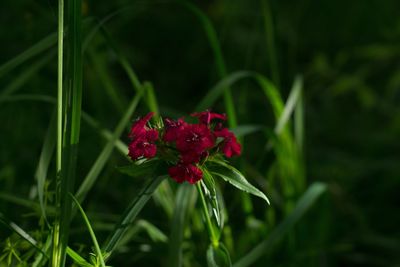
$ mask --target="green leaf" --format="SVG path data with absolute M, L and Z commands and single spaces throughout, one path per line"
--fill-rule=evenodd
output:
M 220 160 L 212 159 L 207 162 L 207 168 L 212 174 L 220 177 L 234 186 L 239 189 L 246 192 L 264 199 L 269 205 L 269 201 L 265 194 L 249 183 L 240 171 L 233 167 Z
M 230 130 L 238 137 L 240 137 L 260 131 L 261 131 L 266 127 L 262 125 L 240 125 Z
M 93 265 L 89 263 L 82 257 L 76 252 L 69 247 L 67 247 L 66 254 L 72 258 L 75 263 L 82 267 L 93 267 Z
M 47 254 L 40 248 L 39 249 L 38 244 L 36 240 L 32 237 L 24 230 L 15 223 L 11 221 L 7 218 L 0 212 L 0 223 L 1 223 L 8 228 L 14 232 L 25 240 L 35 248 L 35 249 L 46 257 L 48 258 Z
M 159 176 L 155 178 L 152 178 L 133 200 L 125 211 L 121 217 L 120 221 L 112 233 L 103 247 L 105 252 L 111 254 L 114 250 L 118 248 L 119 242 L 123 237 L 140 211 L 141 211 L 144 206 L 151 197 L 154 192 L 164 179 L 169 176 Z
M 82 217 L 84 220 L 89 232 L 96 251 L 96 255 L 99 260 L 102 267 L 105 267 L 105 264 L 102 252 L 100 249 L 97 239 L 89 221 L 89 220 L 84 211 L 80 205 L 78 200 L 71 194 L 69 194 L 72 199 L 75 203 L 75 204 L 81 213 Z
M 120 137 L 128 123 L 141 98 L 141 94 L 137 94 L 131 101 L 125 113 L 120 120 L 110 139 L 108 141 L 92 166 L 78 190 L 76 194 L 76 197 L 81 203 L 95 183 L 111 155 L 114 149 L 116 142 Z
M 153 224 L 148 221 L 144 220 L 138 220 L 137 224 L 144 230 L 145 230 L 147 234 L 148 234 L 152 241 L 157 242 L 166 242 L 168 241 L 168 237 L 158 228 Z
M 227 74 L 227 70 L 220 43 L 218 39 L 217 33 L 211 21 L 205 13 L 199 8 L 195 5 L 188 1 L 177 1 L 193 13 L 198 19 L 206 34 L 209 43 L 213 53 L 215 59 L 216 69 L 218 73 L 220 79 L 225 78 Z M 231 90 L 230 86 L 223 86 L 223 94 L 225 109 L 227 113 L 228 117 L 228 122 L 229 126 L 233 128 L 237 126 L 237 121 L 235 107 Z M 196 109 L 196 111 L 205 110 L 203 109 Z M 206 108 L 212 107 L 209 104 Z
M 56 118 L 55 114 L 53 114 L 46 134 L 38 164 L 35 175 L 37 182 L 39 201 L 42 214 L 43 218 L 47 221 L 46 216 L 46 210 L 44 200 L 45 182 L 47 175 L 48 170 L 54 150 L 56 142 Z
M 53 46 L 56 43 L 57 39 L 57 35 L 58 34 L 54 33 L 44 38 L 40 41 L 20 54 L 11 59 L 2 65 L 0 67 L 0 77 L 31 58 L 39 54 Z
M 207 251 L 207 261 L 208 267 L 227 267 L 232 266 L 232 265 L 229 253 L 225 246 L 221 243 L 220 242 L 218 248 L 211 245 L 210 245 Z
M 220 206 L 221 208 L 217 194 L 218 192 L 216 186 L 217 186 L 212 175 L 211 174 L 207 169 L 208 168 L 204 168 L 200 167 L 203 173 L 203 179 L 201 180 L 201 184 L 203 188 L 204 193 L 207 198 L 208 202 L 210 205 L 212 210 L 213 218 L 215 218 L 218 227 L 218 238 L 220 234 L 220 230 L 221 228 L 222 230 L 224 221 L 223 214 L 221 211 Z
M 299 200 L 293 210 L 285 220 L 281 223 L 269 234 L 268 238 L 255 247 L 246 255 L 233 265 L 235 267 L 242 267 L 253 266 L 256 261 L 267 253 L 271 248 L 275 247 L 274 245 L 283 238 L 285 234 L 291 230 L 292 228 L 301 218 L 313 205 L 320 195 L 326 191 L 326 185 L 319 182 L 317 182 L 312 184 Z
M 178 267 L 182 266 L 182 245 L 187 217 L 187 213 L 194 208 L 194 202 L 190 201 L 191 197 L 195 192 L 190 184 L 185 183 L 179 186 L 176 194 L 174 210 L 173 217 L 171 224 L 171 234 L 169 240 L 169 266 L 174 267 Z
M 153 172 L 154 174 L 160 164 L 160 160 L 158 159 L 150 159 L 152 160 L 147 160 L 143 162 L 138 162 L 140 163 L 134 162 L 130 165 L 119 167 L 117 167 L 117 170 L 122 173 L 132 177 L 137 177 L 139 178 L 145 176 L 152 176 Z

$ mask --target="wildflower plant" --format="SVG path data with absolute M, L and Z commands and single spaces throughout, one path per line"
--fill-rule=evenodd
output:
M 189 123 L 183 118 L 174 119 L 168 118 L 160 119 L 155 123 L 149 123 L 154 114 L 153 111 L 138 119 L 132 124 L 129 134 L 130 141 L 128 155 L 133 164 L 119 168 L 120 171 L 134 177 L 140 176 L 157 177 L 168 175 L 171 179 L 179 184 L 186 183 L 196 186 L 211 243 L 207 253 L 207 259 L 210 266 L 231 266 L 230 257 L 228 251 L 220 241 L 220 236 L 224 221 L 221 208 L 223 206 L 220 202 L 221 196 L 217 196 L 218 191 L 217 177 L 228 182 L 238 189 L 262 198 L 269 203 L 268 198 L 259 190 L 248 182 L 243 175 L 225 159 L 241 155 L 242 148 L 234 133 L 224 126 L 227 116 L 206 110 L 206 111 L 191 114 L 189 119 L 196 121 L 195 123 Z

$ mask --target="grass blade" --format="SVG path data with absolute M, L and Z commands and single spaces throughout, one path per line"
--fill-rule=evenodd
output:
M 114 230 L 103 247 L 104 252 L 111 255 L 119 246 L 119 242 L 123 237 L 126 232 L 127 231 L 138 214 L 147 202 L 151 197 L 153 193 L 157 188 L 160 184 L 167 176 L 160 176 L 150 180 L 148 184 L 144 187 L 130 204 L 122 216 L 119 223 Z
M 42 149 L 35 175 L 37 182 L 39 202 L 40 204 L 42 215 L 46 222 L 47 222 L 46 212 L 44 200 L 45 181 L 47 176 L 48 169 L 50 164 L 51 158 L 53 154 L 56 142 L 56 117 L 53 113 L 48 129 L 46 133 L 45 140 Z
M 58 94 L 57 161 L 56 204 L 60 210 L 53 227 L 53 248 L 52 267 L 65 267 L 66 251 L 69 235 L 69 230 L 72 208 L 72 200 L 68 195 L 73 193 L 76 173 L 77 150 L 79 141 L 82 92 L 82 40 L 81 9 L 82 5 L 81 0 L 74 0 L 68 1 L 67 12 L 67 19 L 68 31 L 66 36 L 67 48 L 67 62 L 65 74 L 63 68 L 63 54 L 64 0 L 59 0 L 59 25 L 58 32 L 59 42 L 58 53 L 59 58 L 58 67 Z M 66 79 L 65 88 L 63 88 L 63 75 Z
M 48 258 L 48 257 L 44 251 L 40 248 L 38 247 L 37 242 L 34 238 L 32 238 L 29 234 L 16 224 L 13 222 L 9 220 L 0 212 L 0 223 L 1 223 L 11 230 L 17 234 L 25 240 L 35 248 L 35 249 L 46 257 Z
M 194 203 L 191 203 L 190 198 L 194 193 L 193 186 L 186 183 L 179 186 L 176 194 L 175 205 L 174 209 L 173 218 L 171 222 L 171 232 L 169 246 L 169 266 L 174 267 L 178 267 L 182 266 L 182 246 L 185 223 L 187 218 L 187 214 L 190 209 L 188 208 Z
M 2 65 L 0 67 L 0 77 L 20 65 L 26 61 L 39 54 L 53 46 L 57 41 L 57 35 L 58 34 L 54 33 L 44 38 L 40 41 L 17 56 L 11 59 Z
M 221 48 L 218 39 L 217 34 L 210 20 L 199 8 L 187 1 L 177 1 L 194 13 L 199 20 L 204 29 L 208 39 L 209 43 L 214 54 L 215 61 L 218 74 L 220 79 L 226 78 L 227 71 Z M 223 92 L 225 107 L 226 112 L 228 116 L 228 123 L 231 128 L 237 127 L 237 118 L 235 110 L 234 105 L 233 99 L 230 87 L 227 86 L 223 88 Z M 196 111 L 204 110 L 202 109 L 197 109 Z M 207 108 L 212 107 L 209 105 Z
M 105 267 L 105 264 L 103 256 L 98 243 L 94 232 L 89 221 L 89 220 L 84 211 L 80 205 L 78 200 L 71 194 L 70 195 L 70 196 L 75 203 L 75 204 L 80 212 L 84 220 L 88 230 L 91 236 L 94 246 L 96 250 L 97 256 L 100 261 L 101 266 L 104 267 Z
M 312 184 L 299 200 L 293 210 L 282 223 L 281 223 L 272 231 L 267 239 L 258 245 L 254 248 L 246 255 L 233 265 L 235 267 L 243 267 L 252 266 L 256 261 L 267 253 L 269 249 L 273 248 L 275 243 L 281 240 L 287 232 L 291 230 L 293 227 L 312 206 L 321 194 L 326 191 L 326 185 L 322 183 L 317 182 Z
M 142 94 L 137 94 L 132 100 L 127 110 L 124 115 L 121 119 L 116 128 L 114 132 L 109 140 L 98 157 L 76 193 L 76 198 L 81 202 L 83 201 L 87 194 L 94 184 L 98 177 L 101 171 L 104 167 L 112 153 L 116 142 L 119 138 L 123 132 L 138 104 Z
M 67 247 L 66 254 L 71 257 L 74 261 L 74 262 L 83 267 L 93 267 L 93 265 L 89 263 L 76 252 L 69 247 Z
M 280 79 L 277 56 L 277 52 L 275 46 L 275 41 L 274 26 L 271 9 L 270 7 L 269 0 L 261 0 L 262 14 L 263 15 L 265 31 L 267 47 L 266 52 L 267 50 L 267 56 L 272 79 L 272 80 L 276 86 L 280 87 Z
M 42 68 L 53 58 L 55 54 L 53 50 L 45 56 L 44 57 L 33 64 L 28 66 L 21 74 L 10 83 L 7 87 L 3 89 L 0 95 L 0 98 L 2 98 L 16 92 L 19 89 Z
M 274 130 L 276 134 L 279 134 L 287 124 L 291 116 L 297 105 L 301 95 L 302 87 L 302 78 L 299 76 L 295 78 L 293 85 L 288 98 L 285 104 L 285 106 L 277 122 Z

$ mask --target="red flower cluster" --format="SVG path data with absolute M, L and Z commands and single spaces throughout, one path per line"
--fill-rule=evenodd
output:
M 190 124 L 186 122 L 181 118 L 175 121 L 167 118 L 164 121 L 165 128 L 162 137 L 162 141 L 159 145 L 167 145 L 166 147 L 176 150 L 179 154 L 176 165 L 169 168 L 168 173 L 176 182 L 181 183 L 185 181 L 193 184 L 202 179 L 203 173 L 196 165 L 211 154 L 222 151 L 227 158 L 241 154 L 241 147 L 234 134 L 222 126 L 222 123 L 216 124 L 211 122 L 215 120 L 226 121 L 226 115 L 214 113 L 207 111 L 203 112 L 190 114 L 193 117 L 198 117 L 199 123 L 195 124 Z M 129 137 L 133 140 L 129 147 L 129 156 L 134 160 L 142 157 L 147 158 L 153 158 L 156 154 L 157 148 L 155 142 L 158 138 L 158 132 L 154 129 L 149 129 L 146 125 L 149 120 L 154 114 L 150 113 L 143 118 L 136 121 L 132 127 Z

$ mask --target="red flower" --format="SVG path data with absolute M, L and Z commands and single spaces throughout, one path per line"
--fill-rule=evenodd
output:
M 189 182 L 189 183 L 193 184 L 202 179 L 203 174 L 201 170 L 195 166 L 191 164 L 187 164 L 179 163 L 175 166 L 173 166 L 169 168 L 168 172 L 169 174 L 176 182 L 181 183 L 185 181 Z
M 181 157 L 183 162 L 188 163 L 194 163 L 199 161 L 206 150 L 213 147 L 215 142 L 214 138 L 211 133 L 210 129 L 204 124 L 187 124 L 181 131 L 178 136 L 176 141 L 176 145 L 177 149 L 181 152 Z
M 235 135 L 226 128 L 213 132 L 216 137 L 221 137 L 225 139 L 221 142 L 221 147 L 222 151 L 225 155 L 225 156 L 229 158 L 233 156 L 237 156 L 241 154 L 241 146 L 238 142 Z
M 151 158 L 155 156 L 157 151 L 157 147 L 154 143 L 158 138 L 158 131 L 155 129 L 151 129 L 145 126 L 147 123 L 154 114 L 155 113 L 151 112 L 144 117 L 136 121 L 132 126 L 130 131 L 129 136 L 133 141 L 129 144 L 128 151 L 128 156 L 133 160 L 143 157 L 147 158 Z
M 138 138 L 142 135 L 145 134 L 148 129 L 146 126 L 147 123 L 151 118 L 154 114 L 154 112 L 150 112 L 144 117 L 137 120 L 132 126 L 130 132 L 128 136 L 133 139 Z
M 127 148 L 129 149 L 128 156 L 133 160 L 135 160 L 141 157 L 149 158 L 153 158 L 156 154 L 157 150 L 156 145 L 150 142 L 144 138 L 139 138 L 130 143 L 129 147 Z
M 187 124 L 182 118 L 181 118 L 176 121 L 167 118 L 164 120 L 165 128 L 165 133 L 163 137 L 163 140 L 166 142 L 171 142 L 175 141 L 182 130 Z
M 194 113 L 190 115 L 198 118 L 200 122 L 204 124 L 209 125 L 212 120 L 217 119 L 223 120 L 225 121 L 227 119 L 226 114 L 223 114 L 213 113 L 208 110 L 207 110 L 203 112 Z

